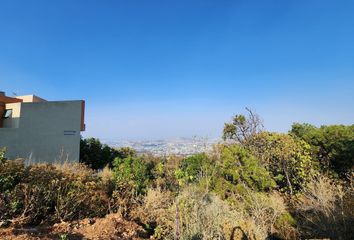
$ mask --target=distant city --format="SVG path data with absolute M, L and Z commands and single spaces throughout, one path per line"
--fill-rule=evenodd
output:
M 125 147 L 129 147 L 134 149 L 140 154 L 151 154 L 155 156 L 175 155 L 184 156 L 188 156 L 199 153 L 204 152 L 208 152 L 212 150 L 212 146 L 220 140 L 218 139 L 212 139 L 197 137 L 191 138 L 182 138 L 167 140 L 142 140 L 138 141 L 124 140 L 103 140 L 104 143 L 112 147 L 118 148 Z

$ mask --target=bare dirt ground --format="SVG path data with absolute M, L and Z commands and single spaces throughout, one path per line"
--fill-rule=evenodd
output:
M 0 228 L 0 239 L 9 240 L 79 240 L 83 239 L 102 240 L 111 240 L 128 239 L 135 240 L 146 239 L 147 235 L 143 228 L 135 223 L 124 220 L 116 214 L 111 214 L 103 218 L 87 219 L 66 223 L 59 223 L 52 226 L 40 226 L 32 228 L 28 227 L 18 227 L 12 226 L 8 228 Z

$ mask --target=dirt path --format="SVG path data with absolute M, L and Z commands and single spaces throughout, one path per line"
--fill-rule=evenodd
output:
M 63 240 L 79 240 L 83 239 L 102 240 L 109 240 L 128 239 L 135 240 L 146 239 L 147 235 L 143 228 L 135 223 L 124 220 L 116 214 L 106 215 L 106 218 L 87 219 L 66 223 L 55 224 L 52 226 L 40 226 L 33 228 L 18 228 L 12 227 L 0 229 L 0 239 L 9 240 L 56 240 L 54 239 Z

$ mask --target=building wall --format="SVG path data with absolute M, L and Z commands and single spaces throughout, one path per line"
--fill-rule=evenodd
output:
M 7 152 L 6 156 L 11 159 L 16 158 L 22 158 L 29 159 L 31 163 L 40 162 L 52 162 L 75 161 L 79 161 L 80 136 L 82 108 L 82 101 L 62 101 L 58 102 L 47 102 L 21 103 L 21 109 L 18 128 L 0 128 L 0 147 L 7 147 Z
M 3 128 L 18 128 L 19 126 L 19 122 L 21 111 L 21 103 L 8 103 L 10 104 L 6 104 L 6 109 L 11 109 L 12 111 L 12 117 L 7 119 L 4 119 L 3 122 Z
M 43 102 L 47 101 L 35 95 L 25 95 L 23 96 L 16 96 L 17 99 L 21 99 L 23 103 L 24 102 Z

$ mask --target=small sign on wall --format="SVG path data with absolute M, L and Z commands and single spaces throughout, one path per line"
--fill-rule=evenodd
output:
M 76 135 L 76 131 L 72 130 L 64 130 L 64 135 Z

